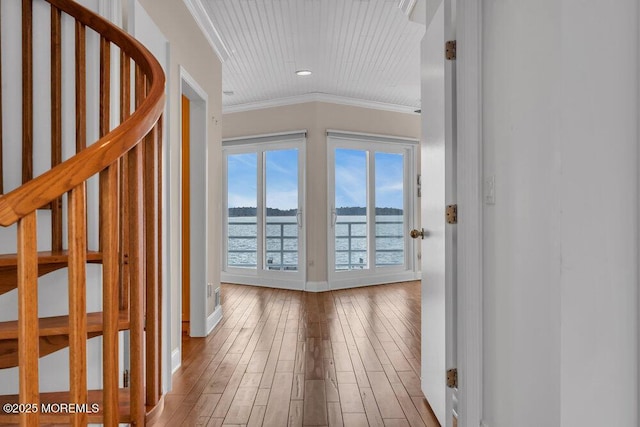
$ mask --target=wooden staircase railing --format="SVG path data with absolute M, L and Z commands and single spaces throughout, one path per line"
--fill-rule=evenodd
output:
M 144 46 L 113 24 L 71 0 L 22 0 L 22 185 L 4 194 L 7 187 L 6 170 L 2 170 L 2 146 L 8 143 L 0 123 L 0 224 L 5 227 L 17 224 L 17 254 L 0 255 L 0 295 L 18 288 L 18 320 L 0 323 L 0 369 L 18 365 L 20 389 L 16 395 L 0 397 L 0 405 L 6 402 L 38 405 L 43 402 L 70 402 L 79 405 L 97 403 L 100 411 L 56 414 L 34 411 L 8 414 L 0 411 L 0 423 L 18 423 L 22 426 L 33 426 L 45 423 L 67 423 L 78 426 L 93 422 L 115 427 L 119 423 L 144 424 L 147 410 L 157 405 L 161 396 L 160 350 L 161 346 L 161 278 L 159 262 L 161 251 L 161 149 L 165 78 L 160 65 Z M 51 169 L 37 177 L 33 176 L 34 125 L 34 89 L 33 42 L 33 5 L 36 1 L 49 3 L 51 12 L 50 74 L 51 90 Z M 65 15 L 75 21 L 75 155 L 62 162 L 63 19 Z M 38 318 L 38 277 L 65 266 L 68 270 L 68 316 Z M 100 36 L 99 69 L 99 140 L 87 145 L 87 31 L 93 31 Z M 56 393 L 41 393 L 39 386 L 39 358 L 65 347 L 69 348 L 69 390 Z M 99 251 L 88 251 L 87 199 L 87 181 L 97 175 L 99 180 Z M 87 390 L 87 340 L 100 334 L 103 338 L 102 390 Z M 87 313 L 87 263 L 102 263 L 102 313 Z M 123 330 L 130 330 L 130 387 L 120 389 L 119 332 Z M 51 252 L 38 252 L 37 212 L 41 209 L 51 209 Z M 111 130 L 111 94 L 113 81 L 118 81 L 120 124 Z M 118 52 L 119 72 L 112 76 L 112 52 Z M 62 200 L 67 194 L 66 224 Z M 63 248 L 65 231 L 68 244 Z M 47 102 L 38 94 L 38 102 Z

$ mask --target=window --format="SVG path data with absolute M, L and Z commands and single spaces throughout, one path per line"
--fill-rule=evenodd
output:
M 380 275 L 386 272 L 413 271 L 413 241 L 407 236 L 414 217 L 414 202 L 410 195 L 414 188 L 415 164 L 415 142 L 391 138 L 334 132 L 328 132 L 329 198 L 330 204 L 329 245 L 330 277 L 337 278 L 341 275 Z
M 225 241 L 224 260 L 225 272 L 239 276 L 266 277 L 279 275 L 290 278 L 303 277 L 302 272 L 304 266 L 303 191 L 304 134 L 296 133 L 223 141 L 226 218 L 224 231 Z

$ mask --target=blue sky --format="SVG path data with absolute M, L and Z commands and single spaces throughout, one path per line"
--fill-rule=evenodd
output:
M 283 209 L 297 209 L 298 175 L 297 150 L 279 150 L 266 152 L 266 199 L 268 207 Z M 338 149 L 335 156 L 336 162 L 336 207 L 366 206 L 366 153 L 361 150 Z M 255 207 L 257 203 L 257 164 L 258 158 L 256 153 L 228 155 L 228 199 L 229 207 Z M 377 152 L 375 156 L 376 170 L 376 207 L 403 208 L 403 155 Z
M 266 151 L 266 199 L 267 207 L 283 209 L 298 209 L 298 164 L 297 160 L 298 150 L 290 150 Z M 228 156 L 228 207 L 255 207 L 257 203 L 257 153 L 252 153 Z
M 335 202 L 335 207 L 349 207 L 353 206 L 362 207 L 366 205 L 366 152 L 361 150 L 337 149 L 335 156 L 336 165 L 335 178 L 335 185 L 336 189 Z M 403 208 L 403 156 L 399 154 L 384 153 L 378 152 L 375 156 L 376 171 L 375 181 L 376 191 L 375 195 L 377 207 Z

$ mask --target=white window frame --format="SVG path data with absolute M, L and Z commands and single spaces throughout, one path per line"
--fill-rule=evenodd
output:
M 419 263 L 416 258 L 419 248 L 413 239 L 408 238 L 410 230 L 415 227 L 419 218 L 417 195 L 418 147 L 419 141 L 414 139 L 372 134 L 366 134 L 332 130 L 327 130 L 327 202 L 328 207 L 327 238 L 327 261 L 329 285 L 330 289 L 338 289 L 419 279 Z M 360 270 L 336 270 L 335 261 L 335 228 L 333 221 L 335 206 L 335 149 L 365 150 L 367 154 L 367 204 L 372 207 L 367 211 L 368 264 L 369 268 Z M 404 180 L 403 233 L 407 236 L 404 247 L 405 253 L 405 265 L 376 267 L 375 259 L 375 152 L 397 153 L 403 154 L 405 159 Z
M 271 286 L 275 287 L 300 290 L 304 289 L 306 274 L 306 224 L 305 209 L 306 171 L 305 167 L 306 151 L 306 130 L 292 132 L 223 139 L 223 160 L 222 231 L 223 243 L 221 281 L 226 282 L 262 286 Z M 298 210 L 299 218 L 298 241 L 298 269 L 289 271 L 265 269 L 264 256 L 266 248 L 265 219 L 264 215 L 266 190 L 264 177 L 266 160 L 265 153 L 269 151 L 298 149 Z M 257 181 L 256 186 L 258 190 L 256 219 L 257 225 L 257 264 L 256 269 L 228 266 L 228 156 L 231 155 L 257 153 Z

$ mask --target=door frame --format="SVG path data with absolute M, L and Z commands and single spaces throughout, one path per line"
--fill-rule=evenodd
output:
M 482 128 L 482 0 L 455 0 L 455 29 L 445 28 L 446 40 L 457 39 L 456 76 L 456 115 L 453 129 L 456 134 L 457 151 L 455 160 L 457 167 L 455 176 L 448 175 L 446 179 L 455 180 L 457 199 L 447 203 L 458 203 L 456 262 L 454 269 L 457 285 L 456 294 L 457 300 L 452 300 L 452 293 L 447 293 L 447 307 L 455 308 L 457 337 L 455 344 L 457 355 L 456 366 L 446 366 L 458 369 L 458 387 L 456 397 L 457 424 L 462 427 L 486 426 L 482 419 L 483 398 L 482 394 L 483 342 L 483 194 L 484 190 Z M 427 9 L 426 26 L 430 25 L 435 13 L 445 0 L 435 0 Z M 447 335 L 451 334 L 453 325 L 447 323 Z M 423 112 L 422 121 L 424 127 L 428 124 Z M 423 328 L 421 340 L 426 341 L 425 332 Z M 453 254 L 449 252 L 445 255 L 449 258 Z M 442 382 L 446 378 L 443 371 Z
M 456 29 L 457 49 L 456 72 L 457 114 L 456 120 L 457 144 L 457 195 L 458 213 L 457 236 L 457 294 L 458 332 L 457 336 L 458 388 L 458 425 L 462 427 L 475 427 L 482 424 L 483 309 L 483 189 L 482 96 L 482 0 L 456 0 Z
M 256 286 L 264 286 L 296 290 L 304 290 L 306 278 L 306 235 L 307 231 L 306 214 L 306 152 L 307 130 L 302 130 L 229 138 L 223 139 L 222 158 L 223 156 L 222 233 L 224 241 L 221 256 L 221 281 Z M 264 176 L 266 164 L 264 154 L 269 151 L 288 150 L 293 149 L 298 150 L 298 209 L 300 221 L 298 239 L 298 271 L 287 271 L 267 270 L 262 267 L 265 247 L 264 221 L 264 197 L 266 190 Z M 227 159 L 229 154 L 240 154 L 257 152 L 257 213 L 256 217 L 258 238 L 257 263 L 256 269 L 247 269 L 227 266 L 228 234 L 228 196 Z
M 417 187 L 419 144 L 417 139 L 385 135 L 352 132 L 327 129 L 327 230 L 327 273 L 329 289 L 339 289 L 350 288 L 403 281 L 419 280 L 420 276 L 416 254 L 416 242 L 412 239 L 406 238 L 404 247 L 405 253 L 405 265 L 380 268 L 375 268 L 375 249 L 371 234 L 372 224 L 368 224 L 368 256 L 372 265 L 366 270 L 335 271 L 335 228 L 333 224 L 333 214 L 335 198 L 335 148 L 341 148 L 366 151 L 373 154 L 377 151 L 403 153 L 406 162 L 403 173 L 403 182 L 405 186 L 404 215 L 403 233 L 407 236 L 417 219 L 419 202 L 415 198 Z M 369 168 L 370 153 L 366 156 L 367 168 L 367 187 L 374 180 L 375 170 Z M 375 187 L 367 188 L 367 203 L 371 198 L 371 191 L 375 192 Z
M 458 359 L 460 398 L 458 404 L 460 409 L 459 426 L 477 426 L 482 423 L 483 313 L 483 152 L 482 133 L 482 0 L 457 0 L 457 104 L 457 145 L 458 239 L 457 259 L 458 299 Z
M 207 135 L 208 95 L 184 67 L 180 66 L 179 72 L 180 82 L 180 100 L 184 94 L 190 101 L 190 239 L 190 337 L 205 337 L 207 333 L 207 287 L 208 269 L 206 261 L 208 257 L 207 233 L 202 231 L 208 229 L 207 212 Z M 180 205 L 178 214 L 182 223 L 182 122 L 180 118 L 180 152 L 179 169 L 180 183 L 179 187 L 180 197 Z M 181 334 L 182 328 L 182 286 L 178 294 L 179 298 L 176 322 Z M 182 285 L 182 231 L 180 230 L 179 247 L 180 259 L 178 276 Z M 182 106 L 180 101 L 179 106 L 179 117 L 182 118 Z M 182 340 L 180 340 L 180 355 L 182 355 Z M 194 141 L 202 141 L 202 144 L 194 144 Z

